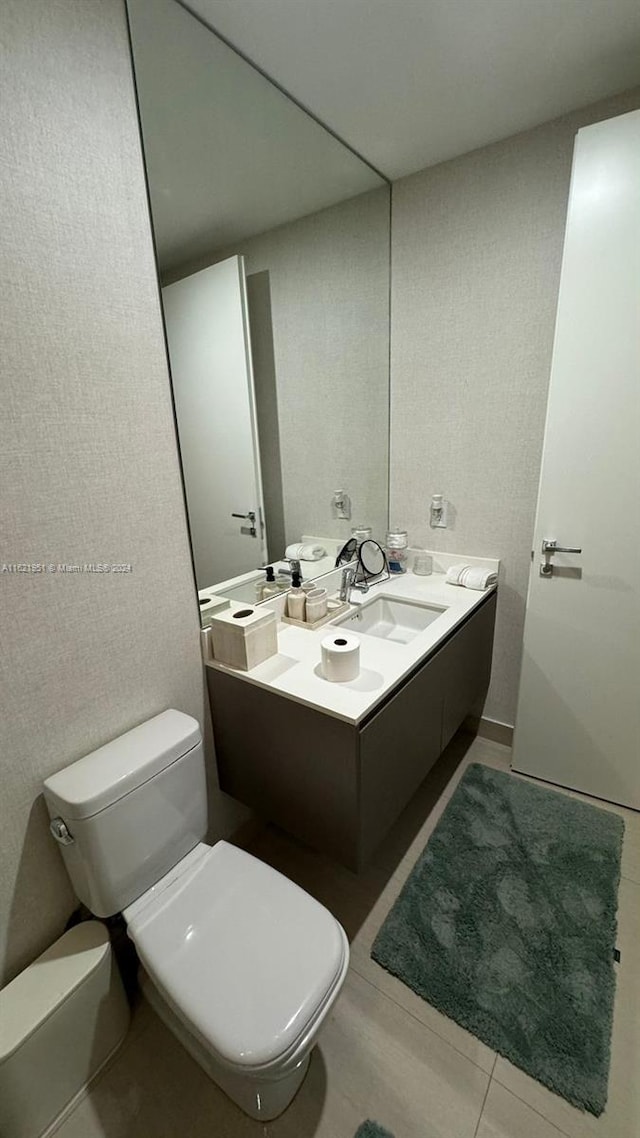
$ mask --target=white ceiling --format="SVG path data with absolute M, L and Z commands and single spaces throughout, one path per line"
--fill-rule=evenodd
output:
M 136 80 L 158 259 L 163 274 L 198 260 L 204 254 L 232 246 L 245 238 L 275 227 L 385 184 L 375 173 L 173 0 L 128 0 Z
M 492 142 L 640 83 L 640 0 L 187 0 L 189 6 L 387 176 L 393 179 Z

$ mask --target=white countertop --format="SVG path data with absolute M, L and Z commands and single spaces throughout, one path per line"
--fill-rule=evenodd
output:
M 325 680 L 320 667 L 321 643 L 347 613 L 313 631 L 278 622 L 278 654 L 249 671 L 242 671 L 214 661 L 206 665 L 356 725 L 366 716 L 483 601 L 491 589 L 483 592 L 446 584 L 445 573 L 450 565 L 461 563 L 476 565 L 499 572 L 499 560 L 434 553 L 434 574 L 421 577 L 408 572 L 371 586 L 367 594 L 353 593 L 351 609 L 380 597 L 404 599 L 447 607 L 442 614 L 408 643 L 404 644 L 356 632 L 360 643 L 360 674 L 356 680 L 336 683 Z M 271 607 L 281 615 L 284 600 L 276 598 L 260 607 Z M 338 588 L 340 571 L 322 581 L 333 588 Z

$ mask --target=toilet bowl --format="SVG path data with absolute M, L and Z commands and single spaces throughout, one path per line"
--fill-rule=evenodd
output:
M 210 847 L 201 840 L 207 825 L 201 733 L 196 721 L 172 709 L 160 715 L 46 780 L 45 792 L 52 828 L 78 896 L 99 917 L 121 911 L 141 961 L 140 985 L 152 1007 L 210 1077 L 250 1116 L 268 1121 L 284 1111 L 302 1083 L 316 1038 L 344 983 L 349 961 L 348 941 L 333 915 L 303 890 L 258 859 L 222 840 Z
M 286 1107 L 303 1080 L 318 1032 L 344 981 L 349 961 L 348 942 L 340 925 L 324 907 L 276 871 L 240 849 L 222 841 L 211 847 L 199 845 L 164 879 L 123 912 L 142 964 L 140 979 L 143 992 L 153 1008 L 215 1082 L 251 1116 L 267 1120 L 276 1117 Z

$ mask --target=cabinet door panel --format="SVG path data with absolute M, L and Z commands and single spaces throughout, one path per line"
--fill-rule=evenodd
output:
M 413 677 L 361 731 L 359 763 L 360 773 L 360 865 L 365 863 L 440 755 L 443 694 L 443 654 L 439 653 Z
M 356 774 L 357 731 L 352 725 L 216 670 L 208 669 L 208 677 L 220 789 L 309 844 L 328 853 L 351 868 L 356 866 L 357 821 Z
M 496 600 L 494 594 L 464 625 L 444 648 L 443 653 L 446 664 L 444 676 L 444 701 L 441 748 L 444 749 L 465 718 L 472 710 L 477 701 L 484 699 L 490 679 Z

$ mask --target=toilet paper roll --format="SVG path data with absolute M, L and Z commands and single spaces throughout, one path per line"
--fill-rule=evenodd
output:
M 324 639 L 321 644 L 322 668 L 325 679 L 331 682 L 342 682 L 355 679 L 359 675 L 360 665 L 359 660 L 360 642 L 357 636 L 336 629 L 332 634 Z

